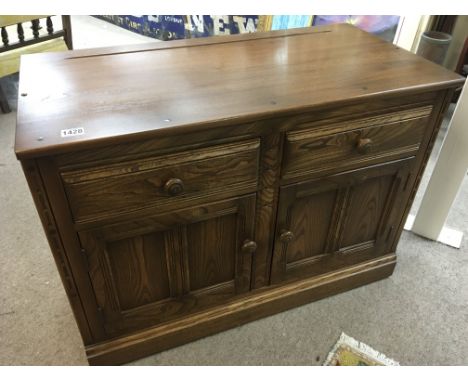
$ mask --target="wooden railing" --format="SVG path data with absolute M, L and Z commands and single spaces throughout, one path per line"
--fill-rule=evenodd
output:
M 54 30 L 54 26 L 51 16 L 0 16 L 1 37 L 3 45 L 0 48 L 0 53 L 22 47 L 53 39 L 63 37 L 68 49 L 73 49 L 71 30 L 70 16 L 62 16 L 62 29 L 58 30 Z M 17 24 L 16 30 L 18 39 L 14 43 L 10 43 L 10 39 L 6 27 Z M 33 37 L 28 39 L 25 39 L 23 22 L 25 23 L 30 21 Z M 44 21 L 45 17 L 45 26 L 48 34 L 40 35 L 39 31 L 43 28 L 40 21 Z M 28 17 L 38 17 L 33 19 L 28 19 Z
M 51 15 L 37 15 L 21 16 L 15 15 L 11 16 L 0 15 L 0 34 L 1 38 L 0 49 L 0 77 L 14 73 L 19 70 L 20 56 L 23 54 L 69 49 L 73 49 L 70 16 L 61 16 L 62 22 L 62 28 L 57 30 L 53 24 L 53 20 Z M 4 113 L 10 112 L 10 107 L 5 94 L 0 85 L 0 110 Z M 32 31 L 32 35 L 24 32 L 29 26 Z M 9 33 L 14 35 L 16 25 L 16 36 L 10 36 Z M 51 43 L 39 44 L 47 41 Z M 45 27 L 44 31 L 40 30 Z

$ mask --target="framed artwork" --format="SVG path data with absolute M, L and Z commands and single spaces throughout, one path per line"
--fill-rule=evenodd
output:
M 205 37 L 215 35 L 224 35 L 257 32 L 261 16 L 255 15 L 100 15 L 95 17 L 99 18 L 136 33 L 162 40 L 170 40 L 199 37 Z
M 338 23 L 350 23 L 365 31 L 376 35 L 389 42 L 393 42 L 399 26 L 400 16 L 396 15 L 316 15 L 313 19 L 312 25 L 316 26 L 323 25 L 328 25 Z
M 381 16 L 377 15 L 318 15 L 314 16 L 308 15 L 100 15 L 95 17 L 105 20 L 128 30 L 144 35 L 162 40 L 170 40 L 218 35 L 245 33 L 250 33 L 258 31 L 279 30 L 337 23 L 350 23 L 368 32 L 375 34 L 388 41 L 393 41 L 397 32 L 400 19 L 400 16 L 388 15 Z
M 278 16 L 274 15 L 276 16 L 272 16 L 272 21 L 271 30 L 280 30 L 305 27 L 311 26 L 312 16 L 306 15 L 284 15 Z

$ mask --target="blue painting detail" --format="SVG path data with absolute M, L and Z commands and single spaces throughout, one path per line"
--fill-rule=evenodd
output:
M 310 26 L 311 16 L 305 15 L 282 15 L 280 16 L 273 16 L 271 30 L 282 30 L 286 29 L 306 27 Z
M 250 15 L 230 16 L 222 15 L 218 16 L 202 15 L 100 15 L 95 17 L 105 20 L 131 31 L 147 36 L 163 40 L 171 40 L 196 37 L 203 37 L 215 35 L 220 35 L 256 32 L 258 23 L 258 15 Z

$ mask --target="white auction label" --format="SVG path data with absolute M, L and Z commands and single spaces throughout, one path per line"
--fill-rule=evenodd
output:
M 61 137 L 63 138 L 73 136 L 82 135 L 86 132 L 85 131 L 83 127 L 79 127 L 75 128 L 65 129 L 61 130 Z

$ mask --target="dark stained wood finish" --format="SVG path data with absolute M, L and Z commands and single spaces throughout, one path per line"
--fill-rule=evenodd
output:
M 32 20 L 32 24 L 31 29 L 32 29 L 34 38 L 37 39 L 39 38 L 39 29 L 43 27 L 40 24 L 40 20 L 38 19 Z
M 124 239 L 120 239 L 109 243 L 105 252 L 108 254 L 111 267 L 109 271 L 114 277 L 116 287 L 117 297 L 123 310 L 127 310 L 133 308 L 170 297 L 169 276 L 166 271 L 168 268 L 168 262 L 165 255 L 165 247 L 164 236 L 161 232 L 157 232 Z
M 74 278 L 73 273 L 72 266 L 67 255 L 67 251 L 62 242 L 62 236 L 58 228 L 59 224 L 56 217 L 53 212 L 49 200 L 50 190 L 46 191 L 43 178 L 41 176 L 40 171 L 36 162 L 32 160 L 22 161 L 22 167 L 44 230 L 46 234 L 55 262 L 68 298 L 77 322 L 82 337 L 85 344 L 93 342 L 93 333 L 89 323 L 89 316 L 86 315 L 86 307 L 82 305 L 82 298 L 86 297 L 86 294 L 79 295 L 78 290 L 79 281 Z
M 17 31 L 19 42 L 24 42 L 24 30 L 22 24 L 23 23 L 18 23 L 17 26 Z
M 20 92 L 28 94 L 20 98 L 15 151 L 23 168 L 92 364 L 118 364 L 391 275 L 395 265 L 398 240 L 450 98 L 463 79 L 446 70 L 354 28 L 342 25 L 145 45 L 128 48 L 112 48 L 26 57 L 22 62 Z M 86 134 L 61 138 L 61 130 L 83 126 Z M 44 75 L 38 80 L 33 69 L 40 66 Z
M 401 195 L 405 190 L 406 182 L 410 175 L 410 170 L 414 162 L 414 157 L 407 159 L 329 176 L 311 182 L 297 183 L 280 189 L 279 207 L 276 228 L 276 236 L 271 277 L 274 284 L 290 279 L 298 279 L 328 272 L 386 254 L 392 241 L 395 232 L 394 209 L 400 209 Z
M 256 217 L 256 236 L 257 250 L 253 262 L 253 271 L 252 288 L 259 288 L 269 284 L 270 276 L 272 241 L 272 232 L 274 231 L 277 206 L 278 190 L 281 161 L 283 134 L 275 132 L 264 136 L 262 140 L 261 166 Z
M 142 160 L 125 162 L 112 166 L 108 165 L 61 173 L 73 215 L 77 221 L 99 218 L 111 213 L 118 213 L 127 210 L 165 205 L 165 208 L 173 208 L 184 203 L 188 205 L 199 204 L 217 197 L 221 194 L 232 195 L 255 191 L 257 186 L 259 151 L 259 140 L 252 140 L 247 142 L 217 146 L 160 157 L 153 157 Z
M 9 44 L 9 38 L 8 33 L 6 29 L 6 27 L 2 27 L 1 30 L 1 32 L 2 42 L 4 46 L 8 46 Z
M 48 153 L 71 145 L 83 148 L 117 142 L 142 139 L 158 130 L 167 134 L 183 127 L 191 132 L 200 125 L 241 118 L 253 120 L 282 115 L 328 104 L 359 100 L 363 102 L 376 95 L 394 95 L 434 90 L 462 84 L 461 78 L 453 73 L 369 34 L 345 24 L 332 26 L 267 32 L 261 35 L 224 37 L 170 44 L 153 44 L 152 48 L 132 48 L 134 52 L 121 52 L 117 51 L 58 55 L 48 60 L 39 77 L 33 75 L 38 64 L 33 57 L 23 56 L 21 66 L 22 76 L 19 92 L 29 94 L 19 99 L 16 150 L 18 157 Z M 61 129 L 83 127 L 86 133 L 75 137 L 61 138 Z M 58 71 L 63 81 L 57 80 Z
M 428 106 L 415 109 L 406 110 L 352 121 L 344 122 L 312 129 L 295 131 L 288 133 L 284 151 L 283 170 L 282 179 L 288 182 L 304 175 L 310 176 L 320 173 L 334 171 L 338 168 L 355 168 L 386 160 L 413 155 L 417 152 L 424 135 L 428 120 L 432 107 Z
M 358 287 L 373 282 L 391 275 L 395 267 L 396 259 L 394 254 L 390 254 L 385 257 L 317 277 L 283 285 L 274 289 L 262 289 L 240 300 L 231 302 L 210 310 L 196 314 L 125 337 L 100 343 L 86 348 L 88 358 L 90 365 L 112 365 L 119 364 L 140 358 L 155 351 L 162 351 L 175 346 L 252 321 L 255 318 L 260 318 L 273 314 L 319 299 Z
M 69 50 L 73 50 L 72 29 L 71 20 L 70 15 L 62 15 L 61 17 L 62 21 L 62 25 L 64 32 L 64 39 L 67 46 Z
M 64 192 L 60 175 L 55 166 L 54 159 L 49 157 L 35 161 L 38 169 L 38 175 L 42 181 L 46 190 L 44 192 L 50 204 L 51 213 L 55 220 L 57 234 L 63 243 L 64 255 L 70 265 L 69 270 L 75 282 L 75 286 L 80 297 L 80 306 L 86 313 L 87 324 L 92 334 L 89 338 L 85 340 L 85 345 L 105 339 L 106 335 L 103 329 L 102 315 L 96 301 L 95 294 L 89 278 L 88 269 L 88 264 L 84 255 L 82 249 L 77 232 L 74 228 L 72 216 L 69 207 L 68 201 Z M 39 216 L 42 216 L 45 212 L 38 209 Z M 50 232 L 46 230 L 46 233 L 50 239 Z M 52 252 L 54 253 L 54 249 L 51 245 Z M 80 322 L 82 326 L 86 322 Z M 43 218 L 47 218 L 46 214 Z M 57 263 L 57 256 L 55 255 Z
M 255 196 L 251 195 L 190 209 L 178 210 L 166 215 L 157 215 L 138 221 L 125 222 L 78 233 L 84 250 L 97 302 L 103 312 L 105 332 L 112 336 L 125 332 L 154 325 L 227 300 L 250 289 L 250 280 L 252 255 L 255 250 L 244 251 L 245 241 L 253 243 L 254 228 Z
M 162 130 L 154 130 L 151 135 L 139 141 L 129 141 L 118 144 L 110 144 L 104 145 L 97 150 L 67 150 L 54 158 L 61 169 L 75 169 L 87 167 L 94 165 L 111 164 L 138 158 L 145 158 L 152 155 L 159 155 L 204 147 L 230 142 L 237 142 L 243 139 L 262 136 L 262 149 L 267 150 L 267 144 L 264 140 L 274 132 L 288 131 L 294 129 L 318 128 L 321 126 L 349 120 L 389 113 L 406 109 L 418 108 L 422 106 L 431 106 L 436 100 L 438 93 L 430 92 L 411 95 L 401 95 L 397 97 L 381 97 L 377 96 L 364 102 L 352 101 L 339 107 L 327 105 L 318 109 L 297 114 L 292 114 L 285 118 L 264 119 L 248 123 L 234 123 L 230 121 L 220 121 L 216 123 L 216 129 L 208 124 L 199 126 L 199 130 L 188 134 L 183 127 L 170 134 L 164 135 Z M 269 145 L 277 149 L 279 143 L 272 143 Z M 261 155 L 262 159 L 267 155 Z M 273 151 L 270 155 L 274 156 Z
M 405 208 L 400 216 L 400 222 L 391 248 L 392 252 L 396 250 L 398 242 L 402 232 L 408 215 L 416 194 L 435 142 L 444 116 L 449 106 L 455 90 L 452 88 L 445 92 L 441 92 L 435 103 L 434 109 L 430 119 L 429 132 L 427 133 L 416 158 L 420 165 L 410 178 L 409 177 L 406 194 L 402 198 L 406 201 Z

